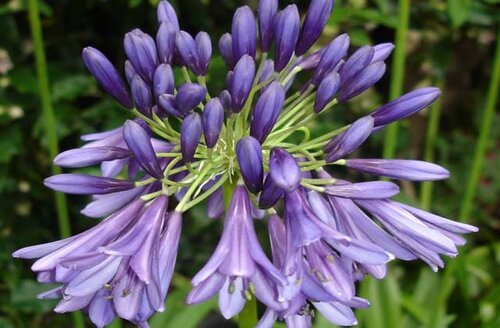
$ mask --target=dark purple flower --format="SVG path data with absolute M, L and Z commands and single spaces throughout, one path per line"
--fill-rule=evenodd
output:
M 138 74 L 132 79 L 131 90 L 132 96 L 136 107 L 139 111 L 145 115 L 150 116 L 151 109 L 152 105 L 152 99 L 151 91 L 147 83 L 143 81 L 143 80 Z
M 181 128 L 181 150 L 184 162 L 191 162 L 194 158 L 195 153 L 201 138 L 202 132 L 202 123 L 200 115 L 194 112 L 184 118 Z
M 371 115 L 374 119 L 374 126 L 377 127 L 386 125 L 395 121 L 403 119 L 410 116 L 428 106 L 437 99 L 441 93 L 439 89 L 435 88 L 421 88 L 408 93 L 376 109 Z
M 124 44 L 125 53 L 139 75 L 148 83 L 152 81 L 154 72 L 158 64 L 158 60 L 156 47 L 154 39 L 152 37 L 138 29 L 135 29 L 125 35 Z
M 62 167 L 75 168 L 84 167 L 99 164 L 105 161 L 108 161 L 126 158 L 130 156 L 130 152 L 125 149 L 116 147 L 104 146 L 103 147 L 81 148 L 69 150 L 59 154 L 54 160 L 54 164 Z
M 377 62 L 368 66 L 364 69 L 349 83 L 343 85 L 340 90 L 338 95 L 338 99 L 340 102 L 345 101 L 354 97 L 360 94 L 373 85 L 381 79 L 385 72 L 386 67 L 385 63 L 381 62 Z
M 198 84 L 194 83 L 185 83 L 180 86 L 177 93 L 175 97 L 175 101 L 178 109 L 184 114 L 195 108 L 204 98 L 207 92 L 206 88 Z
M 248 189 L 253 193 L 257 193 L 262 189 L 263 179 L 263 172 L 262 151 L 259 141 L 249 135 L 239 140 L 236 146 L 237 159 L 242 176 Z
M 192 279 L 193 289 L 188 296 L 186 302 L 192 304 L 203 302 L 219 292 L 219 308 L 223 316 L 228 319 L 239 313 L 243 308 L 246 301 L 245 294 L 250 292 L 255 294 L 256 298 L 268 306 L 277 310 L 282 310 L 286 307 L 286 303 L 279 303 L 275 298 L 275 293 L 268 283 L 268 279 L 283 286 L 286 282 L 282 275 L 267 258 L 260 245 L 254 230 L 249 196 L 244 186 L 239 185 L 235 189 L 226 218 L 222 235 L 219 243 L 210 260 Z M 250 282 L 253 287 L 248 291 Z
M 134 121 L 128 120 L 124 125 L 123 136 L 126 143 L 139 165 L 150 175 L 159 179 L 163 178 L 163 173 L 150 140 L 150 137 L 139 124 L 135 123 Z
M 259 32 L 260 43 L 263 52 L 268 52 L 272 44 L 274 38 L 275 26 L 275 22 L 278 10 L 278 0 L 259 0 L 258 10 Z
M 207 216 L 212 219 L 216 219 L 222 216 L 225 212 L 224 205 L 223 192 L 222 188 L 218 188 L 209 198 L 207 204 Z
M 281 148 L 276 147 L 271 149 L 269 160 L 269 174 L 275 184 L 279 187 L 287 192 L 291 192 L 295 190 L 299 187 L 302 178 L 302 174 L 299 166 L 297 162 L 290 153 L 285 150 Z
M 234 61 L 238 61 L 245 54 L 255 59 L 256 52 L 257 34 L 257 29 L 255 17 L 251 9 L 247 6 L 244 6 L 237 9 L 233 18 L 231 34 L 232 38 L 232 56 Z
M 230 111 L 231 109 L 231 103 L 232 101 L 231 96 L 228 90 L 224 90 L 220 93 L 219 98 L 221 103 L 225 111 Z
M 263 186 L 262 191 L 259 197 L 259 207 L 263 209 L 267 209 L 273 207 L 281 198 L 285 192 L 283 189 L 276 185 L 270 175 L 267 175 Z
M 213 98 L 206 104 L 203 113 L 202 122 L 203 120 L 203 130 L 206 144 L 208 148 L 213 148 L 219 139 L 220 134 L 224 119 L 224 109 L 219 99 L 217 98 Z
M 209 35 L 205 32 L 201 32 L 196 35 L 195 40 L 198 52 L 199 61 L 197 69 L 197 74 L 203 76 L 207 74 L 208 67 L 212 53 L 212 44 Z
M 262 83 L 271 78 L 274 72 L 274 61 L 270 59 L 266 60 L 262 69 L 259 79 L 259 83 Z M 268 87 L 267 85 L 266 89 Z
M 340 75 L 336 72 L 331 72 L 323 78 L 319 85 L 315 102 L 314 107 L 314 112 L 319 113 L 324 109 L 328 103 L 333 100 L 337 92 L 340 85 Z
M 158 21 L 159 23 L 163 22 L 167 22 L 171 24 L 176 30 L 179 30 L 179 24 L 177 16 L 175 11 L 171 4 L 166 0 L 161 0 L 158 5 L 157 10 L 157 15 Z
M 252 113 L 252 117 L 250 135 L 257 139 L 262 144 L 272 130 L 283 107 L 285 99 L 285 91 L 279 82 L 272 82 L 264 91 L 259 98 Z
M 347 159 L 345 165 L 350 168 L 377 175 L 398 179 L 418 181 L 440 180 L 449 178 L 449 172 L 442 167 L 432 163 L 422 161 L 410 160 L 395 160 L 373 159 Z
M 183 117 L 187 114 L 180 111 L 177 105 L 176 98 L 174 95 L 167 94 L 163 94 L 159 96 L 158 100 L 159 108 L 163 110 L 170 115 L 178 117 Z
M 341 76 L 342 87 L 354 81 L 359 74 L 369 65 L 374 55 L 374 51 L 373 47 L 369 46 L 364 46 L 360 48 L 350 56 L 342 67 L 339 72 Z
M 192 36 L 188 33 L 182 30 L 177 32 L 175 39 L 175 43 L 177 51 L 182 60 L 183 64 L 196 74 L 198 73 L 198 69 L 200 66 L 200 59 L 198 53 L 198 48 L 196 43 Z
M 58 174 L 50 177 L 44 180 L 44 184 L 48 187 L 55 190 L 71 194 L 105 194 L 127 190 L 134 188 L 134 183 L 129 181 L 93 176 L 78 174 Z
M 122 105 L 127 108 L 132 108 L 133 105 L 122 79 L 119 75 L 116 69 L 106 57 L 97 49 L 90 47 L 83 48 L 82 57 L 85 65 L 90 72 L 96 79 L 106 92 L 110 94 L 114 98 Z
M 231 70 L 234 66 L 233 50 L 232 42 L 232 38 L 231 34 L 227 33 L 226 33 L 221 36 L 221 37 L 219 41 L 219 50 L 222 57 L 226 65 Z
M 343 34 L 332 40 L 322 53 L 318 52 L 317 54 L 321 54 L 321 58 L 318 63 L 312 80 L 313 84 L 319 84 L 321 80 L 337 66 L 341 60 L 346 54 L 350 43 L 350 39 L 347 34 Z M 314 63 L 317 59 L 315 57 Z M 315 55 L 314 53 L 311 57 Z
M 163 94 L 174 94 L 175 84 L 174 76 L 173 71 L 171 66 L 167 64 L 162 64 L 158 66 L 155 72 L 153 82 L 153 86 L 154 94 L 156 99 Z
M 304 21 L 299 40 L 296 47 L 295 51 L 298 57 L 308 51 L 309 49 L 320 36 L 331 14 L 334 2 L 333 0 L 312 0 L 310 4 Z
M 158 53 L 159 58 L 162 63 L 171 65 L 172 64 L 175 51 L 175 44 L 176 34 L 178 30 L 170 22 L 165 21 L 161 23 L 156 36 L 156 42 Z
M 287 66 L 294 52 L 295 45 L 297 44 L 300 30 L 300 18 L 297 7 L 296 5 L 289 5 L 282 11 L 278 15 L 276 19 L 275 30 L 276 49 L 275 64 L 275 70 L 279 72 Z
M 342 158 L 355 150 L 369 137 L 373 129 L 374 119 L 369 116 L 366 116 L 354 122 L 348 130 L 333 138 L 324 148 L 325 153 L 327 153 L 326 162 L 334 162 L 337 160 Z
M 251 91 L 255 76 L 255 63 L 253 59 L 248 55 L 243 55 L 236 65 L 234 69 L 234 73 L 229 86 L 229 92 L 232 98 L 231 109 L 233 112 L 238 113 L 242 110 Z
M 131 62 L 127 59 L 125 62 L 124 70 L 125 72 L 125 76 L 128 83 L 130 86 L 132 83 L 132 81 L 135 76 L 138 75 L 136 71 Z

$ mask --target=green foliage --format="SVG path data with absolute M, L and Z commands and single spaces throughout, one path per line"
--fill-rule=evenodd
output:
M 23 246 L 50 241 L 59 238 L 53 196 L 41 183 L 50 173 L 51 158 L 48 154 L 49 143 L 43 125 L 26 1 L 10 0 L 0 4 L 0 327 L 71 327 L 71 316 L 60 316 L 51 312 L 55 302 L 37 299 L 36 294 L 49 288 L 36 284 L 28 264 L 11 258 L 12 251 Z M 428 1 L 411 1 L 410 19 L 403 90 L 407 91 L 442 79 L 444 89 L 439 123 L 433 140 L 434 160 L 449 169 L 452 174 L 449 181 L 434 183 L 429 207 L 440 215 L 457 218 L 469 177 L 493 68 L 494 43 L 500 18 L 499 0 L 432 0 Z M 461 248 L 459 258 L 447 263 L 452 265 L 436 274 L 420 263 L 395 263 L 390 266 L 387 279 L 381 281 L 369 280 L 361 292 L 372 304 L 371 309 L 357 311 L 361 327 L 473 327 L 500 328 L 500 248 L 497 198 L 500 193 L 499 158 L 493 141 L 500 137 L 500 122 L 498 112 L 488 122 L 492 127 L 488 137 L 471 214 L 463 218 L 480 227 L 479 233 L 467 237 L 468 246 Z M 90 45 L 100 48 L 116 63 L 123 63 L 122 36 L 134 26 L 151 33 L 155 31 L 154 7 L 159 0 L 83 0 L 79 1 L 39 1 L 53 104 L 60 149 L 68 149 L 81 145 L 79 135 L 115 127 L 129 115 L 107 96 L 84 69 L 80 59 L 81 48 Z M 190 277 L 201 267 L 215 247 L 220 231 L 220 224 L 207 219 L 202 208 L 196 208 L 186 220 L 177 269 L 182 276 L 176 276 L 167 300 L 165 312 L 157 314 L 151 321 L 151 327 L 201 327 L 207 317 L 216 316 L 216 300 L 196 306 L 184 306 L 183 301 L 189 290 L 189 282 L 183 277 Z M 319 43 L 325 44 L 338 33 L 349 32 L 354 46 L 394 41 L 397 24 L 397 0 L 337 1 L 334 13 Z M 172 2 L 179 12 L 183 27 L 189 31 L 207 30 L 211 34 L 215 50 L 218 37 L 230 26 L 232 10 L 245 1 L 184 0 Z M 371 91 L 328 115 L 311 127 L 312 134 L 329 131 L 340 122 L 359 117 L 388 99 L 389 81 L 386 77 Z M 400 125 L 397 158 L 422 158 L 430 112 L 424 112 Z M 72 231 L 80 231 L 96 223 L 80 216 L 79 211 L 87 201 L 84 197 L 69 197 Z M 212 93 L 224 88 L 225 68 L 219 55 L 215 54 L 210 70 Z M 418 206 L 421 184 L 404 183 L 402 187 L 404 200 Z M 375 157 L 381 154 L 383 134 L 375 135 L 359 157 Z M 315 320 L 315 328 L 332 327 L 319 313 Z M 304 11 L 309 1 L 293 1 Z M 454 273 L 443 279 L 451 267 Z M 258 1 L 247 1 L 253 7 Z

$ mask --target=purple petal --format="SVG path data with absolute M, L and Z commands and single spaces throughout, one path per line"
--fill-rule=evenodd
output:
M 309 49 L 320 36 L 327 23 L 332 11 L 334 2 L 333 0 L 311 0 L 303 25 L 300 36 L 296 49 L 297 57 L 308 51 Z
M 181 150 L 184 162 L 191 162 L 194 158 L 195 153 L 201 138 L 202 130 L 202 121 L 200 115 L 194 112 L 186 117 L 182 123 L 181 130 Z
M 262 189 L 263 179 L 263 173 L 262 150 L 259 142 L 254 138 L 250 136 L 240 139 L 236 146 L 237 159 L 241 173 L 246 185 L 251 192 L 256 193 Z
M 263 52 L 268 52 L 272 44 L 274 38 L 275 26 L 275 22 L 277 14 L 278 8 L 278 0 L 259 0 L 258 10 L 259 32 L 260 43 Z
M 125 35 L 124 44 L 125 53 L 137 72 L 147 83 L 152 81 L 154 72 L 158 64 L 157 52 L 155 42 L 152 37 L 138 29 L 135 29 Z
M 342 34 L 333 40 L 325 49 L 321 54 L 321 58 L 314 73 L 313 77 L 312 82 L 317 85 L 325 76 L 335 68 L 347 52 L 349 46 L 350 40 L 349 36 L 346 34 Z
M 374 120 L 370 116 L 366 116 L 355 121 L 349 129 L 343 133 L 333 138 L 324 148 L 325 153 L 327 153 L 326 161 L 330 162 L 334 162 L 337 160 L 342 158 L 357 149 L 370 135 L 373 128 Z
M 254 81 L 255 73 L 255 63 L 251 56 L 243 55 L 240 60 L 236 64 L 233 73 L 232 81 L 229 86 L 229 91 L 232 99 L 231 106 L 231 110 L 236 113 L 239 113 L 243 108 L 250 93 Z
M 203 113 L 202 121 L 203 125 L 203 131 L 205 139 L 205 142 L 208 148 L 213 148 L 218 141 L 224 119 L 224 109 L 221 102 L 220 102 L 219 98 L 214 98 L 206 103 Z
M 222 315 L 225 319 L 229 319 L 239 313 L 243 308 L 246 302 L 243 292 L 243 281 L 241 277 L 239 277 L 233 280 L 231 278 L 227 278 L 222 288 L 220 289 L 219 294 L 218 302 L 220 311 Z
M 297 44 L 300 30 L 300 18 L 297 7 L 296 5 L 289 5 L 282 11 L 278 15 L 276 19 L 275 30 L 276 49 L 275 64 L 275 68 L 277 72 L 283 70 L 289 62 L 294 52 L 295 45 Z
M 127 120 L 124 125 L 124 130 L 123 135 L 128 147 L 134 156 L 139 165 L 150 175 L 159 179 L 163 178 L 163 173 L 153 147 L 149 136 L 140 125 L 131 120 Z
M 325 192 L 330 195 L 344 198 L 363 199 L 383 199 L 392 197 L 399 193 L 399 187 L 395 184 L 390 182 L 382 181 L 372 181 L 370 182 L 366 182 L 328 186 L 325 188 Z
M 130 157 L 130 152 L 125 149 L 116 147 L 92 147 L 90 148 L 79 148 L 66 151 L 59 154 L 54 160 L 54 164 L 63 167 L 76 168 L 94 165 L 102 163 L 104 161 L 108 161 Z
M 77 174 L 60 174 L 48 178 L 44 180 L 44 185 L 54 190 L 55 190 L 71 194 L 107 194 L 120 191 L 128 190 L 134 188 L 134 183 L 129 181 L 85 175 Z
M 177 16 L 175 11 L 171 4 L 167 0 L 163 0 L 159 2 L 157 9 L 157 14 L 158 22 L 168 22 L 173 25 L 176 30 L 180 29 L 179 28 L 179 24 Z
M 237 61 L 245 55 L 248 55 L 255 59 L 257 38 L 257 29 L 255 17 L 251 9 L 247 6 L 244 6 L 237 9 L 233 17 L 231 34 L 232 38 L 233 58 Z
M 297 189 L 300 185 L 301 180 L 302 176 L 299 165 L 293 157 L 285 150 L 281 148 L 276 147 L 271 149 L 269 160 L 269 174 L 275 184 L 287 192 L 291 192 Z
M 352 326 L 358 323 L 355 317 L 353 311 L 349 307 L 337 302 L 323 303 L 325 302 L 313 302 L 314 307 L 329 321 L 334 324 L 342 326 Z
M 264 91 L 259 98 L 252 113 L 252 117 L 250 135 L 257 139 L 262 144 L 272 130 L 283 107 L 285 99 L 285 91 L 279 82 L 272 82 Z

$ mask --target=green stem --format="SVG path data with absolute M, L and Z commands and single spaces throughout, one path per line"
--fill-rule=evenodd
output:
M 438 99 L 429 110 L 429 117 L 423 160 L 430 162 L 434 162 L 434 151 L 437 133 L 438 133 L 440 117 L 442 105 L 442 97 L 439 97 Z M 433 184 L 430 180 L 422 183 L 421 189 L 420 200 L 422 209 L 429 210 L 431 204 Z M 435 85 L 442 90 L 444 84 L 442 79 L 439 79 Z
M 391 100 L 397 98 L 402 94 L 404 81 L 407 38 L 409 21 L 410 7 L 410 0 L 398 0 L 398 24 L 396 32 L 396 37 L 394 57 L 392 63 L 392 70 L 390 92 L 389 96 Z M 384 158 L 393 158 L 396 150 L 398 131 L 398 126 L 397 122 L 395 122 L 388 126 L 385 136 L 383 155 Z
M 256 325 L 258 321 L 257 304 L 256 299 L 257 298 L 253 297 L 249 300 L 247 300 L 243 309 L 239 314 L 238 317 L 239 328 L 254 328 Z
M 46 58 L 45 54 L 38 4 L 37 0 L 29 0 L 28 4 L 29 18 L 34 48 L 36 63 L 36 68 L 39 86 L 39 90 L 41 101 L 45 128 L 48 141 L 48 145 L 50 157 L 53 158 L 59 153 L 58 144 L 58 140 L 56 122 L 51 97 Z M 63 238 L 69 237 L 71 233 L 66 198 L 63 193 L 55 192 L 55 198 L 56 208 L 58 219 L 60 235 Z M 84 319 L 80 312 L 73 313 L 73 326 L 77 328 L 84 328 Z M 52 165 L 52 174 L 59 174 L 63 171 L 58 167 Z

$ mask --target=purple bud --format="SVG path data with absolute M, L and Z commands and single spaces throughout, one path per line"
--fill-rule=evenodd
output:
M 131 189 L 135 187 L 133 182 L 108 178 L 77 174 L 58 174 L 50 177 L 44 180 L 44 185 L 54 190 L 70 194 L 95 194 L 95 195 L 112 193 Z
M 371 64 L 382 61 L 386 60 L 391 54 L 394 48 L 394 44 L 390 43 L 383 43 L 377 45 L 373 47 L 374 51 L 374 53 L 373 57 L 371 61 Z
M 352 82 L 358 75 L 361 72 L 369 65 L 373 57 L 374 53 L 373 47 L 369 46 L 364 46 L 360 48 L 350 56 L 342 67 L 339 72 L 341 76 L 342 87 Z
M 415 90 L 404 95 L 376 109 L 371 115 L 375 120 L 374 127 L 382 126 L 398 120 L 400 120 L 410 116 L 428 106 L 437 99 L 441 93 L 439 89 L 430 87 Z
M 116 69 L 108 59 L 97 49 L 90 47 L 83 48 L 82 57 L 85 65 L 90 72 L 107 93 L 117 100 L 120 104 L 127 108 L 132 108 L 133 105 L 122 79 L 119 75 Z
M 327 46 L 322 55 L 318 65 L 316 69 L 312 80 L 313 84 L 318 84 L 323 78 L 326 75 L 330 72 L 336 67 L 347 52 L 349 46 L 350 40 L 349 36 L 346 34 L 342 34 L 336 38 Z
M 229 111 L 231 108 L 231 103 L 232 101 L 231 96 L 228 90 L 224 90 L 220 93 L 219 98 L 224 109 L 224 110 Z
M 202 123 L 199 114 L 194 112 L 190 114 L 183 120 L 181 128 L 181 150 L 184 162 L 191 162 L 193 159 L 201 137 L 202 131 Z
M 398 179 L 402 179 L 416 181 L 423 181 L 447 179 L 449 176 L 449 172 L 441 166 L 428 162 L 413 160 L 394 160 L 372 159 L 350 159 L 352 160 L 347 160 L 345 165 L 350 168 L 373 174 Z
M 126 60 L 125 63 L 124 72 L 125 70 L 125 76 L 128 83 L 130 86 L 132 83 L 132 81 L 135 76 L 138 75 L 135 69 L 132 64 L 129 60 Z
M 319 114 L 325 107 L 329 103 L 333 100 L 338 90 L 340 83 L 340 75 L 336 72 L 332 72 L 325 76 L 325 77 L 320 83 L 318 89 L 316 98 L 314 106 L 314 111 Z
M 296 47 L 296 54 L 299 56 L 308 51 L 309 49 L 320 36 L 327 23 L 332 11 L 334 2 L 333 0 L 312 0 L 309 6 L 302 28 L 300 38 Z
M 257 193 L 262 189 L 263 179 L 263 171 L 262 150 L 260 144 L 255 138 L 248 136 L 239 140 L 236 146 L 237 159 L 243 179 L 248 189 L 253 193 Z
M 166 64 L 161 64 L 156 70 L 154 75 L 153 84 L 154 94 L 156 99 L 163 94 L 174 94 L 175 85 L 175 81 L 173 71 L 170 65 Z
M 150 114 L 152 102 L 151 101 L 151 91 L 147 83 L 143 81 L 139 75 L 136 75 L 132 80 L 131 91 L 134 102 L 136 107 L 139 111 L 145 115 L 149 116 Z
M 329 153 L 326 158 L 327 162 L 333 162 L 349 154 L 360 146 L 370 135 L 373 128 L 374 120 L 370 116 L 366 116 L 355 121 L 349 129 L 341 134 L 333 138 L 324 148 L 325 153 Z
M 279 187 L 283 189 L 287 192 L 291 192 L 295 190 L 299 187 L 302 177 L 299 165 L 298 164 L 291 154 L 290 154 L 285 150 L 281 148 L 276 147 L 271 149 L 269 160 L 269 174 L 275 184 Z
M 229 89 L 230 94 L 232 99 L 231 108 L 233 112 L 238 113 L 242 110 L 249 95 L 254 81 L 255 73 L 255 64 L 253 59 L 248 55 L 243 55 L 234 68 L 233 77 L 230 84 Z
M 256 53 L 257 33 L 256 21 L 252 10 L 248 6 L 244 6 L 237 9 L 233 17 L 231 34 L 232 38 L 232 49 L 233 59 L 236 61 L 246 54 L 254 58 Z
M 207 74 L 207 71 L 211 56 L 212 56 L 212 44 L 209 35 L 205 32 L 201 32 L 196 35 L 195 40 L 197 46 L 199 61 L 197 69 L 198 70 L 197 74 L 202 76 Z
M 261 47 L 263 52 L 268 52 L 272 44 L 274 36 L 275 21 L 276 19 L 278 8 L 278 0 L 259 0 L 258 10 L 259 34 Z
M 325 192 L 330 195 L 338 197 L 346 198 L 361 199 L 384 199 L 392 197 L 399 193 L 399 187 L 395 184 L 391 182 L 381 181 L 371 181 L 367 182 L 344 184 L 337 184 L 325 187 Z
M 170 115 L 178 117 L 184 117 L 186 113 L 180 111 L 177 105 L 175 98 L 177 98 L 173 95 L 167 94 L 163 94 L 159 96 L 158 101 L 160 108 Z
M 150 175 L 159 179 L 163 178 L 163 173 L 160 166 L 158 158 L 157 158 L 151 142 L 150 137 L 140 125 L 128 119 L 124 125 L 123 136 L 126 143 L 139 165 Z
M 290 5 L 278 14 L 276 21 L 275 30 L 276 47 L 275 70 L 279 72 L 285 68 L 289 62 L 294 52 L 294 49 L 298 39 L 300 28 L 300 16 L 296 5 Z
M 192 71 L 197 74 L 200 63 L 200 59 L 198 55 L 198 50 L 196 42 L 190 34 L 184 31 L 178 31 L 176 35 L 175 42 L 176 48 L 178 53 L 181 58 L 183 63 Z
M 275 184 L 273 180 L 270 175 L 267 175 L 263 186 L 262 191 L 259 197 L 259 207 L 263 209 L 267 209 L 273 207 L 281 198 L 284 195 L 285 191 Z
M 254 108 L 252 117 L 250 135 L 257 139 L 262 144 L 272 130 L 283 107 L 285 96 L 285 91 L 279 82 L 273 82 L 266 88 L 259 98 Z
M 154 72 L 158 64 L 157 52 L 155 42 L 152 37 L 138 29 L 135 29 L 125 35 L 124 44 L 125 53 L 137 72 L 147 83 L 152 81 Z
M 177 16 L 175 11 L 171 4 L 167 1 L 166 0 L 162 0 L 158 5 L 157 10 L 157 15 L 158 21 L 159 23 L 163 22 L 167 22 L 171 24 L 176 30 L 179 30 L 179 24 Z
M 215 219 L 220 217 L 224 215 L 225 212 L 224 207 L 223 191 L 222 188 L 218 188 L 214 193 L 209 196 L 207 203 L 207 216 L 212 219 Z
M 231 34 L 227 33 L 226 33 L 221 36 L 221 37 L 219 41 L 219 50 L 224 61 L 226 65 L 231 70 L 234 66 L 234 60 L 232 52 L 232 39 Z
M 354 80 L 347 84 L 343 85 L 339 92 L 338 97 L 339 102 L 345 101 L 354 97 L 360 94 L 364 91 L 369 88 L 381 79 L 385 72 L 386 66 L 384 62 L 377 62 L 370 65 L 358 74 Z
M 327 47 L 323 47 L 314 53 L 306 57 L 302 56 L 297 60 L 296 65 L 297 66 L 301 68 L 303 70 L 308 70 L 315 69 L 318 65 Z
M 224 119 L 224 109 L 219 99 L 217 98 L 212 98 L 205 106 L 202 119 L 203 123 L 203 130 L 206 144 L 208 148 L 213 148 L 218 141 Z
M 178 88 L 178 92 L 175 98 L 177 107 L 182 113 L 186 113 L 197 106 L 204 98 L 206 94 L 207 90 L 202 86 L 198 84 L 194 83 L 185 83 Z
M 158 30 L 156 37 L 156 41 L 159 59 L 163 63 L 171 65 L 172 63 L 175 51 L 175 42 L 176 34 L 177 30 L 170 23 L 166 22 L 162 22 Z
M 126 149 L 115 147 L 103 146 L 105 147 L 96 147 L 72 149 L 59 154 L 54 160 L 54 164 L 62 167 L 75 168 L 84 167 L 102 163 L 104 161 L 109 161 L 126 158 L 130 156 L 130 152 Z
M 262 69 L 261 74 L 259 78 L 259 83 L 262 83 L 267 80 L 271 78 L 274 72 L 274 61 L 270 59 L 266 60 Z

